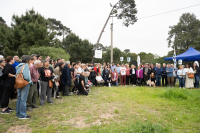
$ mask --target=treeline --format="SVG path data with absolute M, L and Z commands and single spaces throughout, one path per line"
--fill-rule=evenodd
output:
M 10 26 L 7 25 L 5 21 L 1 16 L 0 19 L 0 54 L 6 56 L 10 55 L 12 56 L 16 55 L 21 56 L 25 54 L 39 54 L 43 56 L 49 55 L 52 59 L 63 58 L 72 62 L 80 61 L 86 63 L 91 62 L 94 54 L 95 45 L 89 42 L 89 40 L 84 40 L 74 33 L 66 26 L 59 21 L 54 18 L 44 19 L 46 18 L 32 9 L 19 16 L 14 14 L 11 18 L 12 22 Z M 169 36 L 167 39 L 168 43 L 168 47 L 175 48 L 177 55 L 182 53 L 188 50 L 191 46 L 200 51 L 200 22 L 194 14 L 186 13 L 181 16 L 178 24 L 170 27 Z M 131 53 L 129 49 L 122 51 L 117 48 L 113 48 L 113 61 L 116 63 L 120 63 L 120 57 L 124 57 L 124 61 L 121 63 L 127 63 L 127 57 L 129 57 L 133 60 L 137 60 L 138 54 L 142 63 L 168 63 L 163 59 L 166 57 L 173 57 L 173 51 L 169 51 L 167 56 L 162 57 L 149 53 L 141 52 L 137 54 L 135 53 Z M 110 47 L 104 46 L 100 43 L 97 48 L 103 51 L 102 59 L 95 59 L 95 62 L 101 63 L 106 62 L 110 62 Z

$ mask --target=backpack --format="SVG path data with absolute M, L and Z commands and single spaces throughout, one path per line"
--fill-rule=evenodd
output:
M 19 74 L 18 72 L 16 76 L 15 83 L 16 89 L 20 89 L 24 87 L 29 84 L 28 81 L 24 80 L 22 72 L 24 68 L 25 65 L 23 65 Z

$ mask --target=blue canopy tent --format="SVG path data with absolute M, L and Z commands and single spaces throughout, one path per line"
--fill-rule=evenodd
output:
M 200 60 L 200 52 L 196 50 L 192 47 L 190 47 L 187 51 L 177 56 L 176 55 L 176 60 L 189 61 L 195 61 Z M 167 57 L 165 58 L 163 59 L 165 60 L 173 60 L 173 57 Z

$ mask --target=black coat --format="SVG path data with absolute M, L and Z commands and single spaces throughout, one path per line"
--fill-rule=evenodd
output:
M 131 67 L 130 72 L 131 76 L 135 76 L 136 78 L 136 68 L 134 68 L 135 70 L 135 74 L 132 74 L 132 69 Z
M 153 71 L 148 68 L 147 76 L 148 75 L 149 76 L 152 72 Z M 143 75 L 145 75 L 145 66 L 143 69 Z
M 103 74 L 102 78 L 105 79 L 105 78 L 108 79 L 108 75 L 110 75 L 104 71 L 106 70 L 103 70 Z M 107 70 L 108 72 L 108 69 Z

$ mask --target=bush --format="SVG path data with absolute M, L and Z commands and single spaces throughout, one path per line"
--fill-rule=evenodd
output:
M 60 48 L 48 47 L 44 47 L 45 46 L 41 47 L 34 47 L 30 48 L 30 51 L 28 53 L 29 55 L 34 54 L 43 56 L 43 60 L 44 58 L 45 60 L 46 56 L 50 56 L 50 58 L 55 60 L 56 59 L 61 58 L 69 61 L 70 57 L 66 52 L 64 49 Z
M 162 94 L 159 96 L 162 97 L 170 99 L 174 99 L 172 98 L 177 99 L 184 99 L 184 100 L 188 99 L 188 94 L 186 94 L 184 90 L 169 89 L 167 90 Z

